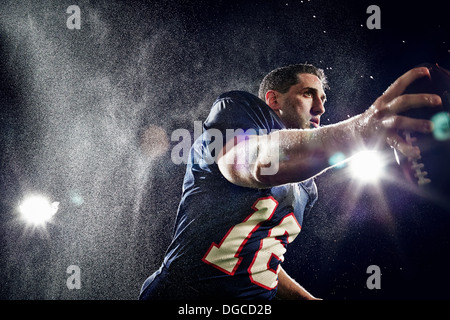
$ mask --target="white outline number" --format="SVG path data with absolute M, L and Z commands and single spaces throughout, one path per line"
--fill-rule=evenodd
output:
M 240 254 L 243 248 L 254 232 L 266 221 L 271 219 L 279 203 L 273 197 L 259 198 L 252 207 L 255 211 L 251 214 L 242 222 L 232 227 L 227 233 L 219 244 L 213 243 L 208 250 L 202 260 L 206 263 L 211 265 L 223 272 L 230 275 L 234 275 L 242 260 Z M 270 267 L 270 263 L 274 258 L 281 262 L 284 260 L 283 256 L 286 251 L 285 245 L 280 238 L 285 236 L 287 243 L 292 242 L 301 230 L 301 226 L 296 219 L 293 213 L 290 213 L 276 226 L 269 231 L 268 236 L 260 241 L 260 246 L 258 250 L 255 254 L 252 262 L 248 269 L 250 280 L 257 285 L 269 290 L 274 289 L 278 282 L 277 277 L 280 266 L 275 270 Z

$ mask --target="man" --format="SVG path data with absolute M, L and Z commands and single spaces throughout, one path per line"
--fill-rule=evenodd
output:
M 397 114 L 412 108 L 437 106 L 441 104 L 439 96 L 426 94 L 402 95 L 406 87 L 416 79 L 430 75 L 427 68 L 416 68 L 403 75 L 364 113 L 337 124 L 320 127 L 320 118 L 324 111 L 326 80 L 323 71 L 311 65 L 299 64 L 276 69 L 267 75 L 260 85 L 259 98 L 248 93 L 235 91 L 224 94 L 216 100 L 204 125 L 204 133 L 192 146 L 183 186 L 182 198 L 179 206 L 174 237 L 160 269 L 147 279 L 142 286 L 140 299 L 271 299 L 275 297 L 290 299 L 316 299 L 286 273 L 280 266 L 287 246 L 300 232 L 304 213 L 309 211 L 317 199 L 317 188 L 312 178 L 329 168 L 329 157 L 338 152 L 350 156 L 358 144 L 373 145 L 381 138 L 408 157 L 419 158 L 420 150 L 408 144 L 397 134 L 397 130 L 429 132 L 433 129 L 430 121 L 405 117 Z M 223 138 L 221 151 L 217 147 L 217 137 Z M 230 129 L 234 130 L 235 136 L 226 135 Z

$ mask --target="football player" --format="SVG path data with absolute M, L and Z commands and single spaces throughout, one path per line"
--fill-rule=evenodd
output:
M 398 134 L 397 130 L 432 132 L 432 123 L 427 120 L 410 118 L 398 114 L 407 110 L 424 106 L 432 108 L 441 104 L 440 96 L 428 94 L 402 94 L 406 87 L 416 79 L 429 76 L 428 68 L 414 68 L 396 80 L 364 113 L 332 125 L 320 126 L 320 120 L 325 111 L 327 80 L 322 70 L 308 64 L 299 64 L 279 68 L 269 73 L 261 83 L 258 97 L 246 92 L 235 91 L 222 94 L 215 102 L 204 124 L 203 133 L 194 143 L 190 151 L 173 238 L 160 268 L 145 281 L 141 290 L 140 299 L 272 299 L 276 297 L 288 299 L 317 299 L 286 273 L 281 266 L 286 248 L 299 234 L 304 216 L 317 201 L 317 189 L 313 178 L 330 167 L 329 158 L 338 151 L 350 157 L 359 144 L 372 144 L 381 138 L 409 158 L 420 157 L 420 149 L 409 144 Z

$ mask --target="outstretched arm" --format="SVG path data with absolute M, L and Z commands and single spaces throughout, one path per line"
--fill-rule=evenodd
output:
M 288 183 L 304 181 L 322 172 L 330 167 L 329 158 L 338 151 L 350 157 L 357 147 L 363 145 L 369 145 L 381 140 L 400 151 L 408 157 L 415 158 L 420 157 L 420 150 L 416 147 L 411 146 L 398 135 L 397 130 L 405 130 L 426 133 L 433 131 L 431 121 L 406 117 L 398 114 L 410 109 L 422 107 L 433 107 L 443 104 L 439 96 L 430 94 L 403 94 L 408 85 L 418 78 L 430 75 L 428 69 L 424 67 L 410 70 L 399 78 L 376 100 L 372 106 L 363 113 L 344 121 L 331 125 L 315 129 L 303 129 L 281 130 L 267 135 L 253 136 L 239 143 L 232 141 L 224 147 L 218 158 L 219 169 L 226 179 L 233 183 L 241 186 L 259 188 L 267 188 Z M 275 165 L 278 169 L 272 174 L 266 174 L 267 168 Z

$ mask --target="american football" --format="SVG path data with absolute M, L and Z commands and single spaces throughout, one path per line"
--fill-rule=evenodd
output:
M 450 171 L 448 167 L 450 156 L 450 129 L 449 122 L 450 98 L 449 94 L 450 86 L 450 72 L 436 64 L 424 64 L 420 66 L 427 66 L 430 72 L 430 77 L 425 77 L 417 80 L 410 85 L 405 92 L 405 94 L 421 93 L 430 93 L 439 95 L 442 100 L 442 107 L 430 109 L 431 108 L 424 108 L 414 109 L 402 114 L 414 118 L 427 119 L 433 121 L 433 133 L 429 134 L 401 132 L 407 142 L 420 148 L 421 152 L 421 159 L 407 159 L 394 149 L 397 162 L 400 166 L 408 182 L 415 187 L 419 193 L 445 198 L 444 197 L 450 194 L 449 188 L 450 182 Z

